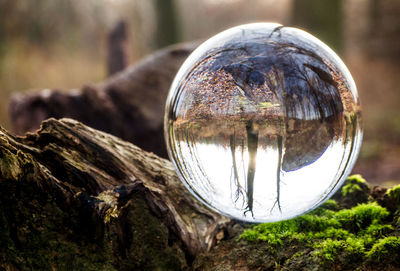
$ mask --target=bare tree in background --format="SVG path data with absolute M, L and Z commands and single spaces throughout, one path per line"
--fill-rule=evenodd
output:
M 174 0 L 154 0 L 157 22 L 156 36 L 155 39 L 157 48 L 161 48 L 175 43 L 179 41 L 179 29 L 177 15 L 176 5 Z
M 310 32 L 336 50 L 341 50 L 342 44 L 342 0 L 297 0 L 293 1 L 292 10 L 292 25 L 302 28 Z
M 393 60 L 398 61 L 400 58 L 400 2 L 396 0 L 379 1 L 375 0 L 370 0 L 368 3 L 368 11 L 369 19 L 366 38 L 370 37 L 366 44 L 367 53 L 373 56 L 383 57 L 389 60 Z
M 108 37 L 108 49 L 107 68 L 107 72 L 109 76 L 123 70 L 123 69 L 127 67 L 128 63 L 128 53 L 127 26 L 126 21 L 120 20 L 112 30 Z

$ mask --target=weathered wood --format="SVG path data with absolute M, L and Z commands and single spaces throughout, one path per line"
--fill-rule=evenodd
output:
M 186 43 L 173 46 L 156 52 L 143 60 L 99 84 L 85 86 L 80 89 L 67 92 L 62 92 L 58 90 L 43 90 L 37 93 L 16 94 L 12 98 L 9 106 L 9 110 L 13 129 L 17 134 L 21 135 L 28 131 L 33 131 L 37 129 L 42 121 L 51 117 L 58 118 L 66 117 L 75 119 L 94 128 L 110 133 L 131 142 L 147 151 L 151 151 L 163 157 L 167 157 L 163 134 L 163 122 L 165 102 L 171 83 L 179 67 L 189 54 L 197 45 L 197 43 Z
M 106 270 L 111 267 L 123 270 L 179 270 L 188 266 L 195 255 L 202 251 L 207 251 L 222 237 L 230 220 L 204 207 L 188 192 L 178 178 L 170 162 L 110 135 L 90 128 L 76 121 L 68 119 L 57 120 L 51 119 L 43 123 L 40 130 L 25 137 L 16 137 L 1 129 L 0 135 L 0 269 L 13 270 L 38 269 L 54 269 L 63 270 L 67 261 L 59 255 L 77 253 L 78 262 L 87 264 L 85 270 L 94 269 L 100 266 Z M 30 254 L 30 249 L 37 249 L 36 256 Z

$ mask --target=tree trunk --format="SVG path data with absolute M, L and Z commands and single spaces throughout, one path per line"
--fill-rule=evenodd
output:
M 108 37 L 108 45 L 107 66 L 107 70 L 108 76 L 110 76 L 125 69 L 127 66 L 129 61 L 128 58 L 128 50 L 127 29 L 127 25 L 125 21 L 121 20 L 116 25 L 111 31 Z
M 153 0 L 155 8 L 156 16 L 156 22 L 157 22 L 155 34 L 156 48 L 162 48 L 169 45 L 179 42 L 179 26 L 176 5 L 176 0 Z
M 292 25 L 304 29 L 323 41 L 336 50 L 340 52 L 342 45 L 342 4 L 342 0 L 294 0 L 292 7 Z

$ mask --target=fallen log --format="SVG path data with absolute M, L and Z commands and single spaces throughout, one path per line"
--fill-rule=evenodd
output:
M 180 270 L 186 268 L 198 253 L 207 251 L 222 238 L 230 220 L 206 208 L 190 195 L 179 180 L 170 162 L 110 135 L 90 128 L 76 121 L 68 119 L 57 120 L 51 119 L 43 123 L 40 130 L 25 137 L 15 137 L 2 129 L 0 134 L 0 269 L 9 270 L 128 270 Z
M 75 119 L 93 128 L 113 134 L 142 148 L 166 158 L 167 154 L 163 137 L 163 122 L 165 103 L 169 88 L 174 77 L 181 64 L 199 43 L 194 42 L 171 46 L 156 52 L 141 61 L 114 75 L 103 82 L 96 84 L 84 86 L 80 89 L 68 91 L 52 90 L 48 89 L 33 93 L 20 93 L 12 96 L 9 106 L 9 113 L 14 132 L 20 135 L 38 129 L 41 122 L 51 117 L 58 118 L 70 118 Z
M 50 120 L 43 122 L 40 130 L 22 137 L 13 136 L 4 129 L 0 129 L 0 270 L 229 270 L 356 270 L 400 270 L 400 186 L 388 190 L 381 188 L 371 189 L 360 176 L 351 176 L 330 202 L 306 215 L 287 221 L 252 226 L 232 221 L 206 208 L 191 195 L 180 182 L 170 162 L 111 135 L 92 129 L 72 119 Z

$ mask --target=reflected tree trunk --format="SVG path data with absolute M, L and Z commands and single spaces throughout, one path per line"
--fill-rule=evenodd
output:
M 239 199 L 242 194 L 243 196 L 243 189 L 240 183 L 239 178 L 239 171 L 236 156 L 236 134 L 234 131 L 234 134 L 230 136 L 230 147 L 232 156 L 233 166 L 232 164 L 233 177 L 233 181 L 234 187 L 236 187 L 234 198 L 234 200 L 236 203 Z
M 251 121 L 246 124 L 247 144 L 249 158 L 247 174 L 247 205 L 246 212 L 250 212 L 253 217 L 253 203 L 254 183 L 254 179 L 256 171 L 256 162 L 258 143 L 258 131 L 254 129 L 254 125 Z
M 277 184 L 277 192 L 276 201 L 274 205 L 271 210 L 272 211 L 277 204 L 279 211 L 281 211 L 280 198 L 280 194 L 281 176 L 282 160 L 283 142 L 283 137 L 280 135 L 278 135 L 277 138 L 278 156 L 278 162 L 276 172 Z

